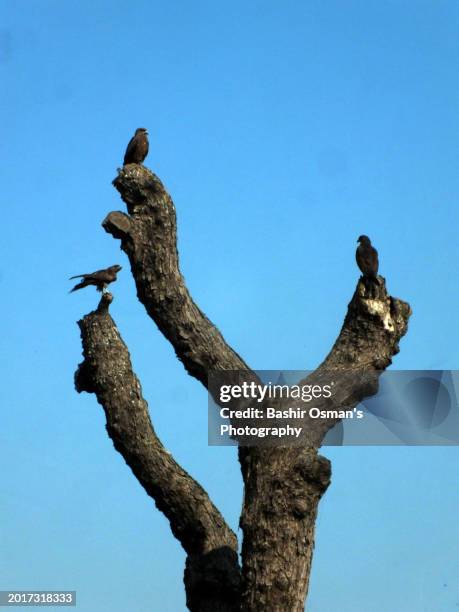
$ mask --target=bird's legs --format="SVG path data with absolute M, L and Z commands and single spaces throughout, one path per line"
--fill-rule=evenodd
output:
M 380 283 L 378 277 L 363 276 L 363 280 L 365 288 L 365 292 L 367 299 L 374 299 L 378 298 L 379 294 L 379 287 Z

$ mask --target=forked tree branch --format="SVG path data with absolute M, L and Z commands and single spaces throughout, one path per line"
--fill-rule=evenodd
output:
M 187 588 L 188 606 L 193 610 L 243 610 L 247 612 L 299 612 L 303 610 L 309 579 L 318 504 L 330 481 L 330 462 L 317 454 L 323 437 L 337 420 L 305 423 L 308 436 L 303 447 L 278 448 L 239 448 L 239 457 L 245 486 L 241 525 L 243 531 L 241 604 L 235 594 L 238 576 L 235 558 L 235 537 L 201 488 L 173 460 L 162 447 L 154 434 L 138 381 L 132 371 L 128 353 L 102 299 L 99 310 L 88 315 L 80 322 L 85 359 L 77 375 L 77 388 L 95 392 L 107 415 L 108 432 L 142 484 L 171 522 L 172 529 L 190 557 L 200 559 L 195 565 L 188 563 L 185 581 L 195 574 L 198 588 Z M 143 166 L 132 164 L 121 169 L 114 183 L 130 213 L 111 212 L 102 223 L 105 230 L 121 241 L 121 247 L 128 255 L 139 298 L 190 374 L 207 386 L 211 370 L 250 370 L 243 360 L 225 341 L 222 335 L 192 300 L 179 269 L 175 210 L 172 200 L 157 176 Z M 388 295 L 383 278 L 376 295 L 367 295 L 365 284 L 359 280 L 339 336 L 328 356 L 310 378 L 317 383 L 331 374 L 343 373 L 342 384 L 331 402 L 335 406 L 357 403 L 369 394 L 368 386 L 376 388 L 379 375 L 391 362 L 392 356 L 398 352 L 398 341 L 406 333 L 410 310 L 409 305 Z M 207 567 L 201 561 L 210 553 L 223 550 L 229 552 L 219 567 L 228 598 L 228 608 L 222 607 L 221 590 L 214 599 L 214 608 L 209 607 L 202 589 L 207 571 L 211 585 L 215 576 L 215 566 Z M 345 378 L 348 372 L 358 373 L 358 378 Z
M 148 406 L 142 395 L 140 383 L 133 371 L 128 350 L 108 310 L 113 297 L 108 292 L 102 297 L 98 308 L 79 321 L 83 346 L 84 361 L 80 365 L 75 375 L 75 385 L 77 390 L 96 394 L 97 399 L 105 411 L 107 431 L 115 446 L 148 494 L 169 520 L 172 532 L 182 545 L 188 556 L 185 577 L 187 600 L 190 609 L 200 611 L 232 611 L 236 609 L 239 596 L 239 569 L 237 555 L 237 539 L 202 487 L 184 470 L 179 466 L 157 437 L 149 417 Z

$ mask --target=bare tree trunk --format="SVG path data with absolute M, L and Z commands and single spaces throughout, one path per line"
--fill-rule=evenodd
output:
M 319 501 L 329 484 L 331 472 L 330 461 L 318 455 L 314 449 L 276 448 L 241 450 L 245 470 L 245 497 L 241 523 L 244 535 L 242 551 L 243 574 L 242 611 L 287 611 L 298 612 L 303 610 L 308 586 L 314 543 L 314 531 Z
M 84 359 L 76 374 L 76 390 L 95 393 L 106 414 L 108 433 L 139 481 L 169 520 L 173 534 L 181 543 L 187 554 L 185 581 L 188 608 L 193 611 L 298 612 L 303 609 L 308 587 L 314 543 L 314 529 L 319 501 L 329 485 L 331 474 L 330 462 L 317 453 L 326 432 L 336 424 L 337 420 L 306 422 L 307 442 L 300 448 L 239 448 L 239 457 L 245 488 L 241 524 L 244 537 L 242 545 L 242 571 L 238 563 L 236 537 L 201 487 L 173 459 L 161 444 L 154 431 L 137 377 L 133 373 L 128 351 L 108 311 L 111 295 L 103 296 L 97 310 L 85 316 L 80 322 Z M 172 200 L 159 179 L 142 165 L 130 164 L 121 169 L 114 183 L 130 213 L 111 212 L 103 222 L 105 230 L 121 241 L 121 247 L 128 255 L 139 299 L 160 330 L 171 343 L 188 372 L 207 387 L 209 373 L 214 370 L 251 370 L 240 356 L 227 344 L 219 331 L 195 304 L 186 287 L 179 268 L 175 210 Z M 409 305 L 388 295 L 382 277 L 377 295 L 368 296 L 364 283 L 359 281 L 339 336 L 326 360 L 311 376 L 319 381 L 330 371 L 356 372 L 334 398 L 335 405 L 355 405 L 368 394 L 368 384 L 377 385 L 377 379 L 398 351 L 398 341 L 406 333 L 410 310 Z

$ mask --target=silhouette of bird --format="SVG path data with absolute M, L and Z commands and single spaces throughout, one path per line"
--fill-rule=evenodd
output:
M 91 285 L 96 287 L 97 291 L 104 292 L 109 283 L 116 281 L 118 272 L 123 268 L 117 264 L 106 269 L 99 270 L 93 273 L 77 275 L 70 277 L 70 279 L 80 278 L 84 279 L 73 287 L 70 292 L 78 290 Z
M 359 268 L 363 274 L 364 278 L 374 282 L 379 285 L 378 273 L 379 263 L 377 250 L 372 245 L 369 237 L 365 235 L 360 235 L 357 241 L 359 244 L 356 251 L 356 260 Z
M 149 150 L 148 131 L 144 128 L 137 128 L 134 135 L 129 142 L 125 153 L 123 165 L 134 163 L 137 164 L 141 164 L 147 156 Z

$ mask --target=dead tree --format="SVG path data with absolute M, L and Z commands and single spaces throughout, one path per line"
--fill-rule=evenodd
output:
M 299 612 L 303 610 L 308 587 L 314 541 L 314 529 L 319 501 L 330 483 L 331 463 L 317 453 L 325 434 L 335 422 L 308 423 L 309 442 L 299 447 L 239 447 L 239 458 L 244 484 L 244 499 L 240 523 L 243 533 L 241 564 L 239 563 L 237 538 L 203 489 L 166 451 L 155 433 L 139 381 L 132 369 L 129 352 L 109 312 L 112 295 L 104 294 L 97 309 L 79 321 L 84 358 L 75 375 L 76 390 L 95 394 L 105 412 L 109 436 L 147 493 L 169 520 L 173 535 L 180 541 L 187 555 L 184 577 L 187 606 L 193 612 L 245 611 L 256 612 Z M 104 229 L 120 242 L 129 259 L 140 302 L 172 346 L 187 372 L 207 387 L 209 372 L 213 370 L 249 370 L 249 366 L 225 341 L 220 332 L 192 300 L 179 268 L 175 206 L 159 178 L 143 166 L 131 164 L 122 168 L 114 182 L 129 213 L 111 212 L 103 222 Z M 327 358 L 312 376 L 319 378 L 328 370 L 364 372 L 377 378 L 398 351 L 399 340 L 406 332 L 411 311 L 408 304 L 387 294 L 384 278 L 376 294 L 369 299 L 362 279 L 358 283 L 339 335 Z M 361 384 L 345 385 L 336 402 L 354 406 L 368 393 Z

